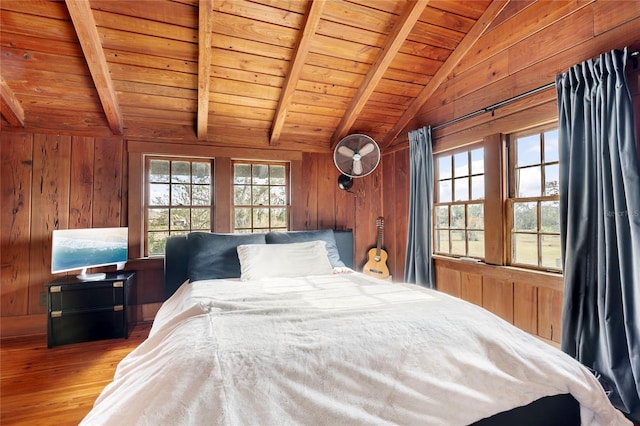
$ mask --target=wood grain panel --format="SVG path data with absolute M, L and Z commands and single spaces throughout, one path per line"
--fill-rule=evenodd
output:
M 532 3 L 525 8 L 519 11 L 497 25 L 477 42 L 472 49 L 471 54 L 457 65 L 454 73 L 459 74 L 477 64 L 515 44 L 523 38 L 523 34 L 532 34 L 540 31 L 567 15 L 582 7 L 588 5 L 591 1 L 581 3 L 572 1 L 556 1 L 552 2 L 538 1 Z
M 355 217 L 356 201 L 353 193 L 337 189 L 335 200 L 336 205 L 335 207 L 336 215 L 335 217 L 336 229 L 351 230 L 355 232 L 357 222 L 357 218 Z M 335 167 L 332 173 L 331 173 L 334 184 L 337 188 L 337 179 L 340 174 Z
M 133 259 L 144 256 L 144 245 L 141 236 L 144 231 L 144 215 L 142 211 L 144 191 L 144 158 L 142 152 L 131 150 L 131 142 L 127 146 L 128 152 L 128 174 L 129 178 L 128 185 L 128 193 L 131 203 L 135 203 L 138 208 L 130 208 L 128 211 L 128 242 L 129 248 L 128 257 Z
M 131 28 L 138 28 L 140 33 L 149 36 L 159 37 L 163 39 L 170 38 L 171 40 L 182 41 L 192 43 L 197 43 L 198 39 L 198 31 L 194 29 L 195 23 L 191 22 L 189 27 L 157 21 L 124 15 L 116 13 L 95 10 L 93 2 L 91 7 L 94 7 L 93 14 L 96 24 L 100 27 L 116 30 L 127 31 Z M 154 7 L 165 7 L 169 2 L 157 2 Z
M 462 39 L 464 35 L 464 33 L 446 28 L 437 26 L 427 22 L 423 22 L 419 21 L 416 25 L 411 35 L 412 40 L 437 46 L 445 49 L 454 50 Z
M 0 283 L 0 292 L 1 296 L 0 309 L 2 317 L 24 315 L 28 314 L 28 296 L 30 269 L 30 252 L 29 248 L 31 213 L 31 194 L 32 186 L 31 181 L 33 138 L 31 134 L 3 132 L 0 138 L 0 185 L 3 189 L 0 193 L 2 208 L 0 212 Z
M 108 28 L 98 28 L 103 47 L 115 50 L 122 50 L 132 52 L 136 52 L 174 59 L 192 62 L 196 62 L 198 57 L 196 44 L 192 42 L 187 42 L 165 38 L 159 41 L 156 37 L 143 34 L 121 31 Z
M 510 73 L 514 73 L 527 67 L 540 60 L 539 58 L 547 58 L 558 52 L 580 44 L 594 37 L 593 29 L 594 13 L 593 8 L 586 7 L 568 16 L 544 31 L 535 34 L 511 46 L 509 50 L 509 69 Z M 529 53 L 532 51 L 536 51 L 535 57 Z
M 337 186 L 337 177 L 339 174 L 334 164 L 332 155 L 328 154 L 320 154 L 316 157 L 318 162 L 317 188 L 318 194 L 318 228 L 323 229 L 328 228 L 332 229 L 336 227 L 335 218 L 336 194 L 336 190 L 339 190 Z
M 394 173 L 394 185 L 392 189 L 394 193 L 394 198 L 390 201 L 396 230 L 394 247 L 388 247 L 395 252 L 396 263 L 394 269 L 394 279 L 399 280 L 404 280 L 404 266 L 406 262 L 406 249 L 408 230 L 408 217 L 410 190 L 410 150 L 408 148 L 394 153 L 394 166 L 390 169 L 385 169 L 385 173 Z
M 3 33 L 3 37 L 0 41 L 0 45 L 4 47 L 13 47 L 25 50 L 26 51 L 36 51 L 68 56 L 73 57 L 82 57 L 83 53 L 79 44 L 73 41 L 50 41 L 43 44 L 41 39 L 13 33 Z M 4 7 L 8 2 L 4 1 L 2 5 Z M 59 5 L 65 5 L 61 1 Z M 14 3 L 25 3 L 23 2 L 11 2 Z M 48 3 L 52 4 L 55 2 L 50 2 Z
M 2 46 L 3 67 L 12 65 L 20 69 L 27 68 L 31 70 L 37 70 L 52 71 L 61 75 L 69 74 L 74 75 L 90 75 L 84 58 L 80 57 L 40 52 L 33 50 L 25 52 L 24 49 Z
M 324 19 L 336 22 L 340 22 L 350 26 L 362 29 L 369 29 L 373 28 L 382 33 L 387 33 L 391 31 L 393 24 L 390 14 L 382 10 L 359 4 L 355 4 L 347 6 L 337 2 L 328 2 L 325 8 Z
M 397 251 L 393 249 L 399 245 L 397 235 L 397 229 L 395 205 L 396 192 L 395 189 L 395 173 L 393 172 L 395 163 L 395 153 L 388 155 L 383 155 L 379 167 L 381 167 L 383 176 L 382 193 L 382 215 L 385 219 L 383 236 L 385 244 L 385 249 L 388 255 L 387 264 L 390 273 L 397 281 L 402 279 L 402 274 L 398 275 L 399 270 L 398 265 Z
M 547 339 L 557 342 L 561 342 L 561 327 L 562 305 L 562 292 L 544 288 L 538 288 L 538 334 Z
M 290 47 L 295 43 L 298 33 L 298 29 L 288 27 L 284 25 L 279 25 L 273 24 L 259 20 L 248 19 L 242 16 L 222 14 L 214 14 L 213 29 L 214 27 L 214 40 L 215 38 L 215 33 L 219 32 L 243 39 L 264 43 L 265 50 L 268 50 L 269 45 Z
M 461 287 L 461 280 L 459 271 L 441 267 L 435 267 L 435 273 L 436 289 L 438 290 L 456 297 L 461 297 L 462 290 Z
M 138 115 L 142 112 L 153 116 L 156 110 L 159 114 L 168 111 L 172 114 L 183 112 L 195 113 L 197 106 L 192 96 L 193 92 L 185 93 L 186 97 L 179 96 L 169 97 L 171 95 L 164 93 L 158 95 L 154 94 L 127 92 L 122 91 L 119 96 L 121 109 L 133 115 Z M 174 118 L 191 118 L 192 114 L 182 115 Z M 160 86 L 156 86 L 162 91 L 164 91 Z M 130 105 L 134 108 L 125 108 Z
M 514 298 L 514 287 L 512 282 L 485 276 L 483 280 L 483 307 L 494 313 L 510 323 L 514 323 L 514 306 L 513 302 Z
M 352 190 L 357 194 L 355 198 L 356 204 L 356 256 L 359 271 L 364 265 L 368 259 L 367 253 L 370 248 L 376 247 L 377 243 L 378 229 L 376 225 L 376 220 L 382 213 L 381 176 L 381 169 L 377 168 L 373 173 L 361 178 L 356 178 Z
M 269 7 L 267 2 L 264 4 L 248 2 L 221 2 L 215 4 L 216 10 L 228 14 L 239 14 L 245 17 L 249 18 L 262 20 L 270 23 L 289 27 L 299 29 L 305 12 L 306 5 L 302 2 L 292 2 L 288 4 L 286 9 L 280 9 L 276 11 Z
M 463 299 L 475 304 L 479 306 L 483 306 L 483 279 L 482 275 L 460 272 L 461 282 L 461 288 L 460 297 Z
M 192 89 L 197 82 L 197 77 L 195 74 L 165 70 L 147 68 L 136 65 L 132 65 L 117 63 L 110 63 L 109 67 L 114 81 L 114 86 L 118 87 L 117 80 L 127 80 L 131 82 L 145 83 L 153 85 L 158 85 L 186 89 Z
M 185 27 L 195 27 L 198 20 L 198 8 L 176 2 L 161 2 L 153 3 L 154 7 L 149 7 L 149 1 L 141 1 L 131 2 L 127 0 L 92 0 L 91 5 L 93 9 L 101 10 L 128 16 L 136 16 L 145 20 L 163 22 L 169 17 L 177 25 Z
M 52 231 L 60 228 L 65 229 L 68 225 L 68 216 L 70 177 L 71 138 L 67 136 L 41 135 L 34 135 L 32 193 L 32 208 L 34 213 L 31 218 L 30 251 L 29 304 L 29 314 L 36 314 L 46 312 L 46 306 L 40 304 L 41 293 L 45 292 L 44 284 L 52 278 L 51 272 L 51 241 Z
M 335 56 L 339 58 L 351 60 L 367 64 L 372 64 L 381 50 L 373 46 L 365 45 L 348 40 L 341 40 L 325 36 L 318 34 L 313 40 L 311 47 L 312 50 L 322 55 Z
M 640 17 L 640 2 L 636 1 L 616 1 L 614 6 L 611 2 L 599 1 L 593 5 L 594 13 L 594 29 L 595 35 L 599 35 L 611 29 L 626 23 L 636 17 Z
M 116 227 L 121 226 L 122 178 L 123 146 L 123 141 L 119 139 L 113 139 L 97 138 L 95 142 L 94 192 L 92 214 L 94 227 Z
M 302 183 L 300 196 L 297 200 L 302 201 L 301 205 L 304 213 L 303 220 L 304 226 L 300 229 L 317 229 L 318 223 L 318 200 L 317 183 L 319 166 L 318 163 L 318 154 L 303 154 L 301 181 Z M 299 206 L 295 209 L 300 212 Z
M 88 137 L 74 137 L 72 140 L 72 146 L 70 166 L 70 189 L 69 212 L 68 228 L 90 228 L 93 222 L 92 211 L 94 196 L 93 188 L 94 180 L 94 148 L 95 150 L 94 138 Z
M 44 97 L 48 95 L 52 97 L 59 96 L 63 96 L 70 101 L 79 100 L 90 100 L 97 99 L 97 93 L 94 89 L 84 87 L 92 80 L 88 74 L 60 74 L 54 71 L 46 70 L 21 69 L 8 64 L 3 64 L 3 75 L 9 77 L 14 75 L 22 77 L 23 81 L 18 83 L 14 86 L 16 93 L 25 93 L 34 96 L 39 96 Z M 35 86 L 28 83 L 33 79 L 47 81 L 51 80 L 53 82 L 43 87 Z M 69 91 L 69 85 L 78 87 L 78 90 Z
M 37 16 L 25 13 L 2 13 L 0 16 L 0 26 L 3 32 L 16 33 L 41 38 L 48 40 L 65 41 L 77 41 L 75 32 L 72 26 L 68 25 L 66 21 L 41 16 Z M 22 2 L 27 4 L 30 2 Z
M 455 85 L 451 81 L 447 81 L 442 87 L 443 93 L 447 97 L 441 98 L 441 102 L 452 102 L 469 94 L 477 91 L 504 78 L 509 76 L 509 63 L 508 50 L 497 54 L 489 58 L 485 61 L 477 63 L 467 71 L 457 76 Z
M 513 300 L 514 310 L 514 325 L 532 334 L 537 335 L 538 333 L 538 288 L 532 285 L 526 283 L 514 282 L 514 296 Z
M 31 15 L 52 18 L 60 20 L 69 20 L 70 18 L 64 3 L 58 2 L 32 2 L 35 3 L 26 7 L 25 2 L 21 1 L 3 1 L 3 9 L 17 12 L 26 13 Z

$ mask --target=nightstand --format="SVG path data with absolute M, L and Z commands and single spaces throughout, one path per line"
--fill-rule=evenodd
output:
M 49 348 L 60 345 L 97 340 L 116 338 L 128 338 L 129 324 L 129 302 L 136 272 L 115 272 L 107 274 L 105 279 L 93 281 L 81 281 L 73 277 L 67 277 L 61 278 L 47 284 L 48 290 L 47 342 Z

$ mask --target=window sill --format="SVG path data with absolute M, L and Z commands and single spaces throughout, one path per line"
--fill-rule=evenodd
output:
M 509 266 L 491 265 L 479 260 L 467 260 L 434 254 L 433 257 L 436 268 L 441 267 L 455 270 L 467 273 L 485 276 L 489 276 L 496 279 L 521 282 L 541 287 L 546 287 L 554 290 L 563 291 L 563 276 L 559 273 L 533 270 Z

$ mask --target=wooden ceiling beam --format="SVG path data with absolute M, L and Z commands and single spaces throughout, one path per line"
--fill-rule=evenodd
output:
M 371 67 L 359 89 L 342 118 L 333 135 L 331 143 L 331 150 L 333 150 L 337 144 L 349 131 L 371 96 L 380 81 L 415 25 L 430 0 L 409 1 L 403 13 L 394 26 L 387 38 L 384 46 Z
M 312 39 L 317 29 L 323 9 L 325 4 L 325 0 L 310 0 L 302 30 L 293 54 L 292 64 L 283 86 L 275 114 L 271 131 L 270 140 L 270 145 L 277 145 L 283 128 L 289 106 L 290 106 L 293 96 L 309 51 Z
M 123 135 L 123 117 L 110 74 L 104 52 L 102 47 L 92 11 L 88 0 L 65 0 L 72 22 L 81 46 L 82 50 L 110 128 L 114 135 Z
M 214 9 L 214 0 L 199 0 L 199 18 L 198 41 L 199 45 L 198 60 L 198 99 L 197 122 L 197 140 L 207 140 L 208 129 L 209 107 L 211 62 L 211 58 Z
M 445 62 L 409 106 L 405 112 L 396 123 L 392 129 L 388 132 L 380 143 L 381 150 L 386 149 L 419 112 L 422 107 L 439 87 L 476 42 L 485 32 L 494 20 L 506 6 L 510 0 L 494 0 L 488 7 Z
M 21 105 L 17 99 L 14 93 L 2 77 L 0 77 L 0 111 L 2 115 L 12 127 L 24 127 L 24 111 Z

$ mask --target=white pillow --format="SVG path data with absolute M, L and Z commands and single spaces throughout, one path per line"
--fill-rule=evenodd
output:
M 332 267 L 328 257 L 325 241 L 309 241 L 305 242 L 284 244 L 260 244 L 238 245 L 237 250 L 241 268 L 241 280 L 245 281 L 270 277 L 299 277 L 303 276 L 332 274 Z

